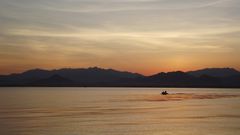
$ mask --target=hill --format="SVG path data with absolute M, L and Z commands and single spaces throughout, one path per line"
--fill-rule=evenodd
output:
M 206 75 L 214 77 L 227 77 L 236 75 L 240 75 L 240 72 L 232 68 L 205 68 L 207 69 L 203 69 L 194 71 L 186 72 L 189 74 L 194 76 L 198 76 L 199 78 L 199 76 Z
M 119 71 L 112 69 L 106 69 L 95 67 L 89 68 L 83 68 L 73 69 L 69 68 L 54 70 L 33 69 L 22 73 L 17 74 L 5 75 L 0 76 L 0 86 L 63 86 L 68 86 L 91 87 L 229 87 L 240 88 L 240 75 L 238 71 L 234 69 L 230 68 L 209 68 L 195 71 L 185 72 L 179 71 L 171 72 L 163 73 L 165 72 L 158 73 L 154 75 L 149 76 L 145 76 L 140 74 L 128 72 Z

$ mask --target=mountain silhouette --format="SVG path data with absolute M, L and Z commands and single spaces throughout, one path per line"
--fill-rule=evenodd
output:
M 32 85 L 36 86 L 38 85 L 42 86 L 44 81 L 44 85 L 46 85 L 49 83 L 46 81 L 50 81 L 49 85 L 52 80 L 50 79 L 54 79 L 55 81 L 61 77 L 61 79 L 70 80 L 73 82 L 71 83 L 68 82 L 68 86 L 70 84 L 79 86 L 86 85 L 100 84 L 109 83 L 109 84 L 121 81 L 127 79 L 131 79 L 139 77 L 142 77 L 142 75 L 135 73 L 126 72 L 114 70 L 112 69 L 106 69 L 95 67 L 91 67 L 89 68 L 81 68 L 75 69 L 67 68 L 56 70 L 51 70 L 35 69 L 29 70 L 25 72 L 17 74 L 5 75 L 0 76 L 0 86 L 27 86 Z
M 74 85 L 74 81 L 71 80 L 63 77 L 59 75 L 54 75 L 47 78 L 43 79 L 41 79 L 37 80 L 29 83 L 29 85 L 35 86 L 33 85 L 40 86 L 66 86 L 70 85 L 68 86 Z
M 206 75 L 214 77 L 227 77 L 236 75 L 240 75 L 240 72 L 232 68 L 205 68 L 207 69 L 203 69 L 194 71 L 186 72 L 189 74 L 194 76 L 198 76 L 199 78 L 199 76 Z
M 112 69 L 106 69 L 95 67 L 91 67 L 89 68 L 79 68 L 75 69 L 67 68 L 55 70 L 49 70 L 37 69 L 29 70 L 25 72 L 16 74 L 4 75 L 0 75 L 0 86 L 68 86 L 91 87 L 236 87 L 240 88 L 240 73 L 236 70 L 232 68 L 210 68 L 199 70 L 187 72 L 178 71 L 165 73 L 163 72 L 159 73 L 149 76 L 145 76 L 140 74 L 128 72 L 119 71 Z

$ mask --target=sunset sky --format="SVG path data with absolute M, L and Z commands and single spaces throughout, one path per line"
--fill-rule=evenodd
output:
M 148 75 L 162 71 L 167 71 L 180 70 L 185 71 L 198 69 L 208 67 L 232 67 L 240 70 L 240 0 L 0 0 L 0 74 L 6 74 L 16 72 L 20 72 L 28 69 L 37 68 L 51 69 L 60 68 L 74 68 L 98 66 L 104 68 L 111 68 L 136 72 Z

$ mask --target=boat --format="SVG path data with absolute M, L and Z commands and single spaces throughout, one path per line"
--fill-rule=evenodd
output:
M 168 95 L 168 92 L 166 91 L 162 91 L 162 93 L 160 94 L 164 95 Z

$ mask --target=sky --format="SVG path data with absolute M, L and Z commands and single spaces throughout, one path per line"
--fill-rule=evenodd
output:
M 135 72 L 150 75 L 159 72 L 175 71 L 178 70 L 186 71 L 210 67 L 231 67 L 240 70 L 240 0 L 0 0 L 0 74 L 6 74 L 18 72 L 34 68 L 52 69 L 65 68 L 72 68 L 91 67 L 96 66 L 104 68 L 113 68 L 119 70 Z

